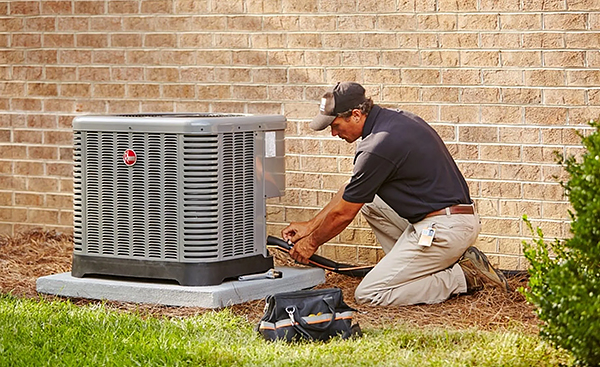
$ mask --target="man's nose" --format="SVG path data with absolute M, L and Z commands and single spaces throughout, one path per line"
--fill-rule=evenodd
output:
M 333 137 L 337 136 L 338 134 L 337 130 L 332 127 L 331 129 L 331 133 Z

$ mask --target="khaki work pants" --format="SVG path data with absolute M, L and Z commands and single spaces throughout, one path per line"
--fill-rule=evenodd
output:
M 469 246 L 475 242 L 480 230 L 479 218 L 477 214 L 456 214 L 432 216 L 414 224 L 401 217 L 376 195 L 374 202 L 364 205 L 361 211 L 373 230 L 386 255 L 365 277 L 355 291 L 355 297 L 358 303 L 369 303 L 373 305 L 407 305 L 423 303 L 431 304 L 444 301 L 454 294 L 465 293 L 467 289 L 464 273 L 457 262 Z M 418 244 L 421 231 L 431 225 L 436 230 L 432 246 L 426 247 Z

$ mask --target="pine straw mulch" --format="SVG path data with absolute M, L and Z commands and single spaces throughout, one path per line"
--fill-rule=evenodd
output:
M 317 288 L 338 287 L 342 289 L 347 303 L 357 309 L 356 320 L 364 327 L 377 327 L 401 324 L 422 327 L 436 327 L 456 329 L 464 329 L 475 327 L 485 330 L 516 330 L 528 333 L 536 333 L 538 329 L 538 319 L 522 294 L 513 290 L 527 285 L 526 277 L 510 277 L 509 282 L 513 291 L 507 294 L 496 290 L 484 290 L 471 295 L 461 295 L 439 304 L 396 307 L 357 306 L 354 302 L 353 293 L 360 280 L 327 271 L 325 283 Z M 36 281 L 38 277 L 70 271 L 73 244 L 72 236 L 46 231 L 32 231 L 11 237 L 0 235 L 0 268 L 2 272 L 0 279 L 0 294 L 10 293 L 18 297 L 53 299 L 61 298 L 55 296 L 41 295 L 36 292 Z M 81 305 L 101 303 L 112 309 L 130 312 L 136 312 L 144 316 L 173 317 L 183 317 L 201 314 L 210 310 L 194 307 L 177 307 L 79 299 L 72 299 L 73 304 Z M 258 322 L 263 312 L 264 300 L 257 300 L 230 307 L 233 313 L 246 318 L 253 323 Z M 276 265 L 296 266 L 286 255 L 277 251 L 273 254 Z

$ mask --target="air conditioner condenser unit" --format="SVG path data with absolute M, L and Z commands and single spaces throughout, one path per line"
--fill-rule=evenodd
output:
M 281 196 L 285 191 L 284 134 L 286 119 L 281 115 L 173 114 L 148 114 L 79 116 L 73 120 L 74 138 L 74 245 L 72 276 L 98 275 L 173 280 L 182 285 L 199 286 L 219 284 L 228 278 L 266 271 L 274 266 L 266 248 L 266 198 Z

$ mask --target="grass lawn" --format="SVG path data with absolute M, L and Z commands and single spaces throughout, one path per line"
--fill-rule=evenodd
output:
M 252 324 L 227 309 L 184 318 L 161 318 L 107 309 L 104 305 L 79 307 L 68 302 L 25 299 L 0 294 L 0 366 L 92 366 L 96 365 L 107 366 L 176 366 L 181 365 L 204 366 L 414 366 L 552 366 L 571 363 L 570 357 L 564 352 L 555 350 L 536 336 L 514 332 L 488 332 L 477 330 L 420 329 L 403 325 L 381 329 L 366 329 L 362 338 L 346 341 L 335 339 L 327 343 L 305 343 L 291 344 L 266 342 L 255 333 Z

